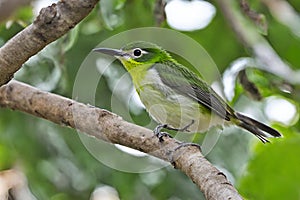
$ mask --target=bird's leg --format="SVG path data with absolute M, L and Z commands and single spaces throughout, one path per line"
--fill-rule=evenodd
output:
M 185 127 L 178 129 L 180 128 L 174 128 L 170 126 L 167 124 L 161 124 L 157 126 L 154 130 L 154 134 L 158 137 L 160 142 L 163 142 L 163 138 L 164 136 L 171 137 L 171 138 L 173 137 L 169 134 L 165 132 L 161 132 L 161 130 L 165 128 L 165 129 L 172 130 L 176 131 L 189 132 L 188 128 L 193 124 L 194 124 L 195 121 L 193 120 L 192 119 L 191 123 L 187 124 Z
M 199 148 L 200 151 L 202 151 L 201 148 L 202 147 L 198 144 L 190 142 L 181 142 L 183 143 L 179 143 L 179 144 L 174 150 L 174 152 L 178 150 L 183 147 L 190 146 L 197 146 L 195 147 Z M 186 132 L 189 132 L 188 128 L 192 125 L 194 124 L 195 120 L 192 120 L 191 123 L 188 124 L 184 127 L 180 129 L 175 129 L 177 128 L 169 127 L 167 124 L 164 128 L 171 130 Z M 174 162 L 173 162 L 173 158 L 171 162 L 172 163 L 176 163 Z
M 182 128 L 176 128 L 170 127 L 168 124 L 164 124 L 166 125 L 162 128 L 165 128 L 169 130 L 179 131 L 184 132 L 189 132 L 188 128 L 192 125 L 194 124 L 195 120 L 192 120 L 191 122 L 184 127 Z
M 169 126 L 166 124 L 161 124 L 155 127 L 157 128 L 154 129 L 154 133 L 158 138 L 160 142 L 163 142 L 164 141 L 163 138 L 165 136 L 172 138 L 173 137 L 169 134 L 165 132 L 161 132 L 161 131 L 163 128 L 167 128 L 167 130 Z

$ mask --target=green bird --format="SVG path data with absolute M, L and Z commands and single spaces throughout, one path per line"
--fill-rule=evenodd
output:
M 147 111 L 155 121 L 163 125 L 158 128 L 156 133 L 161 140 L 162 135 L 159 130 L 162 128 L 192 132 L 203 132 L 214 126 L 227 125 L 236 125 L 245 129 L 252 133 L 264 143 L 269 142 L 267 136 L 281 137 L 280 133 L 272 128 L 260 122 L 235 111 L 200 77 L 186 67 L 175 60 L 171 56 L 166 50 L 152 43 L 141 41 L 128 44 L 121 49 L 101 48 L 94 49 L 94 51 L 113 56 L 119 59 L 131 76 L 135 88 L 142 102 L 145 106 Z

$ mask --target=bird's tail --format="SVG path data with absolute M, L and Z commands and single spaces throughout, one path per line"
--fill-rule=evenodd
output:
M 269 142 L 268 138 L 267 140 L 268 135 L 266 133 L 274 137 L 281 137 L 281 135 L 279 132 L 272 128 L 262 123 L 244 115 L 240 113 L 236 112 L 235 114 L 237 118 L 238 118 L 240 122 L 237 125 L 249 131 L 262 141 L 264 143 Z

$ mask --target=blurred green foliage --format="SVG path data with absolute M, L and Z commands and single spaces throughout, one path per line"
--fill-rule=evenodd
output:
M 248 170 L 240 180 L 240 192 L 250 199 L 264 200 L 267 199 L 299 199 L 299 183 L 295 180 L 299 180 L 300 176 L 299 170 L 300 157 L 296 155 L 300 150 L 298 133 L 296 133 L 291 129 L 276 127 L 286 134 L 285 142 L 273 141 L 272 145 L 265 146 L 263 145 L 259 145 L 253 150 L 256 152 L 254 156 L 250 158 L 249 163 Z
M 197 188 L 185 175 L 169 166 L 152 173 L 160 173 L 159 177 L 154 183 L 150 183 L 150 177 L 156 175 L 151 173 L 139 174 L 121 172 L 110 168 L 93 158 L 86 149 L 75 131 L 23 113 L 1 108 L 0 113 L 0 169 L 3 170 L 15 167 L 22 170 L 28 179 L 29 187 L 37 199 L 88 199 L 96 188 L 102 185 L 109 185 L 117 190 L 121 199 L 203 199 L 203 195 Z M 156 26 L 154 14 L 155 0 L 102 0 L 88 17 L 67 34 L 57 41 L 52 43 L 37 55 L 29 60 L 16 75 L 17 79 L 45 90 L 65 96 L 72 97 L 73 84 L 81 64 L 91 50 L 99 43 L 109 37 L 123 31 L 133 28 L 148 26 Z M 227 174 L 228 178 L 235 184 L 243 196 L 247 199 L 299 199 L 300 162 L 298 154 L 300 150 L 300 123 L 297 122 L 291 126 L 274 125 L 283 133 L 284 138 L 272 140 L 272 144 L 263 145 L 249 134 L 244 134 L 242 130 L 235 128 L 225 129 L 216 146 L 207 157 L 210 161 Z M 217 14 L 209 26 L 201 30 L 183 33 L 198 41 L 211 56 L 222 73 L 236 58 L 252 56 L 250 51 L 241 44 L 223 16 L 217 4 Z M 288 62 L 294 70 L 300 70 L 300 38 L 294 36 L 288 28 L 274 19 L 267 7 L 257 0 L 252 2 L 250 6 L 259 13 L 263 14 L 268 24 L 268 28 L 266 38 L 282 58 Z M 264 98 L 275 95 L 289 99 L 299 108 L 299 85 L 293 85 L 280 78 L 266 72 L 250 68 L 245 71 L 249 81 L 253 82 Z M 26 7 L 16 12 L 9 20 L 0 24 L 0 46 L 21 30 L 34 19 L 31 7 Z M 232 105 L 239 110 L 250 110 L 259 118 L 265 119 L 262 103 L 250 103 L 251 99 L 245 97 L 245 91 L 237 79 L 235 94 Z M 112 93 L 107 78 L 102 78 L 98 84 L 96 96 L 96 106 L 111 110 L 111 99 Z M 129 113 L 135 122 L 141 125 L 148 124 L 150 120 L 146 112 L 142 111 L 138 113 Z M 298 0 L 289 1 L 299 13 L 300 4 Z M 120 73 L 125 73 L 124 69 L 120 68 Z M 286 83 L 290 91 L 286 92 Z M 164 22 L 163 27 L 169 28 Z

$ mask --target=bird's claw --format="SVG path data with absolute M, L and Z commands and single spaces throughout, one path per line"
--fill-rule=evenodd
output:
M 159 141 L 161 142 L 165 141 L 163 139 L 163 137 L 168 137 L 172 138 L 173 137 L 169 134 L 165 132 L 161 132 L 161 131 L 163 128 L 167 128 L 169 126 L 166 124 L 160 124 L 162 125 L 158 125 L 154 130 L 154 133 L 157 138 L 158 136 Z
M 178 160 L 174 157 L 175 155 L 174 153 L 180 149 L 180 148 L 188 146 L 196 146 L 199 150 L 201 153 L 201 146 L 197 144 L 193 143 L 192 143 L 182 142 L 184 143 L 179 143 L 179 144 L 172 152 L 172 156 L 170 160 L 170 163 L 174 166 L 172 167 L 177 168 L 176 164 L 176 160 Z M 176 157 L 178 158 L 178 154 Z
M 170 126 L 167 124 L 162 124 L 157 126 L 154 131 L 157 132 L 155 131 L 159 131 L 164 128 L 170 130 L 176 131 L 187 132 L 191 132 L 187 129 L 191 127 L 190 126 L 194 124 L 195 120 L 192 120 L 191 122 L 184 127 L 182 128 L 174 128 Z
M 187 142 L 182 142 L 184 143 L 180 143 L 179 146 L 178 146 L 173 150 L 176 151 L 181 148 L 183 147 L 190 146 L 194 146 L 198 147 L 200 151 L 202 151 L 201 148 L 201 146 L 199 144 Z
M 164 137 L 166 136 L 171 138 L 173 137 L 169 134 L 165 132 L 161 132 L 161 130 L 165 128 L 166 129 L 176 131 L 189 132 L 188 128 L 193 124 L 194 124 L 195 120 L 192 120 L 191 123 L 187 124 L 185 127 L 181 128 L 174 128 L 170 126 L 167 124 L 161 124 L 157 126 L 156 127 L 154 130 L 154 134 L 158 137 L 160 142 L 163 142 L 164 141 L 163 138 Z
M 167 137 L 171 138 L 173 137 L 169 134 L 165 132 L 159 132 L 156 136 L 158 137 L 159 141 L 159 142 L 163 142 L 164 141 L 163 137 Z
M 187 124 L 186 126 L 181 129 L 179 129 L 176 131 L 189 132 L 191 131 L 187 129 L 189 128 L 189 127 L 194 124 L 195 120 L 192 120 L 191 123 Z

